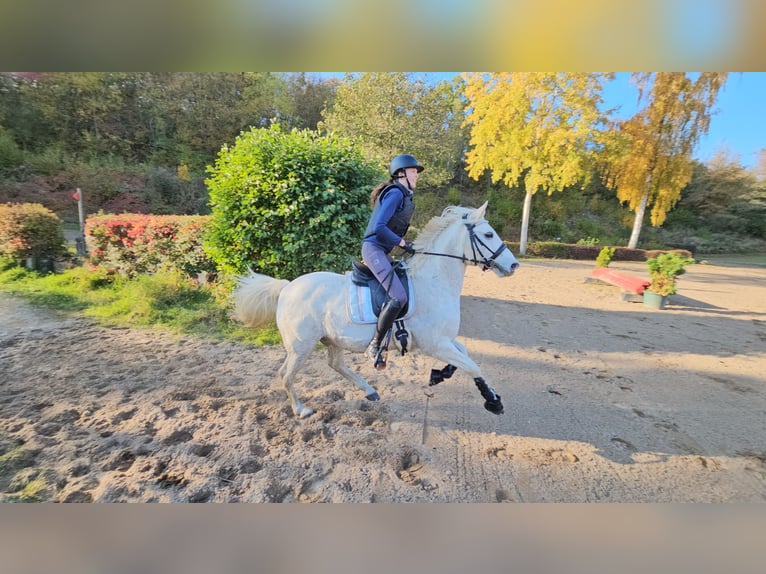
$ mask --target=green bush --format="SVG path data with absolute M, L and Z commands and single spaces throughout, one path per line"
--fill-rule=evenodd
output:
M 62 143 L 56 143 L 48 146 L 42 151 L 34 153 L 26 153 L 25 162 L 30 172 L 36 175 L 53 175 L 65 170 L 67 165 L 71 165 L 72 159 L 67 157 Z
M 17 168 L 23 164 L 23 153 L 14 140 L 10 133 L 6 132 L 0 126 L 0 175 L 8 175 L 14 172 Z
M 446 200 L 448 205 L 460 205 L 462 198 L 462 192 L 458 187 L 452 186 L 447 189 Z
M 672 295 L 676 293 L 677 289 L 676 277 L 685 273 L 685 267 L 690 264 L 694 264 L 694 259 L 687 257 L 675 252 L 669 252 L 667 253 L 661 253 L 654 257 L 647 259 L 647 264 L 649 271 L 651 282 L 648 289 L 659 295 L 664 296 Z
M 369 215 L 369 193 L 376 181 L 383 178 L 380 170 L 364 159 L 360 150 L 351 140 L 332 134 L 325 137 L 309 130 L 284 132 L 276 125 L 266 129 L 254 129 L 240 134 L 232 147 L 223 146 L 214 165 L 208 168 L 210 176 L 206 181 L 209 189 L 212 219 L 205 245 L 206 252 L 224 274 L 240 274 L 248 268 L 277 277 L 290 279 L 314 270 L 340 271 L 349 268 L 351 259 L 359 253 L 362 237 Z
M 596 259 L 596 268 L 603 268 L 607 267 L 611 261 L 614 255 L 615 251 L 615 247 L 603 247 L 599 253 Z
M 31 257 L 38 258 L 56 258 L 66 253 L 65 241 L 63 235 L 62 222 L 55 213 L 39 204 L 33 203 L 26 203 L 16 204 L 0 204 L 0 253 L 17 260 Z

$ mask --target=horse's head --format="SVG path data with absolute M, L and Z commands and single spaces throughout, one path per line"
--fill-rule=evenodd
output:
M 503 277 L 512 275 L 520 264 L 485 218 L 487 202 L 477 209 L 455 206 L 446 207 L 441 216 L 433 217 L 418 236 L 415 244 L 416 252 L 426 255 L 442 257 L 460 260 L 465 264 L 481 265 L 484 271 L 491 269 L 499 276 Z M 425 263 L 429 258 L 413 260 L 412 267 L 414 269 Z
M 481 207 L 468 212 L 463 216 L 465 226 L 469 236 L 464 255 L 466 259 L 478 265 L 482 265 L 484 271 L 491 269 L 500 277 L 511 276 L 519 266 L 519 263 L 503 241 L 485 218 L 485 214 L 488 202 L 485 202 Z

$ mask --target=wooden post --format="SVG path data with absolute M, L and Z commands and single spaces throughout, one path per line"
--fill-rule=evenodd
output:
M 80 233 L 76 240 L 76 248 L 78 256 L 87 256 L 87 250 L 84 233 L 84 219 L 83 196 L 81 189 L 77 187 L 76 194 L 78 205 L 79 225 Z

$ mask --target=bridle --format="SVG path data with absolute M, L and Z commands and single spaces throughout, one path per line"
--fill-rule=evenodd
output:
M 495 261 L 502 252 L 507 249 L 507 245 L 503 242 L 488 258 L 482 251 L 482 247 L 487 251 L 491 251 L 491 248 L 478 236 L 474 230 L 476 223 L 464 223 L 468 231 L 473 257 L 469 259 L 463 255 L 456 255 L 423 251 L 416 253 L 427 255 L 446 257 L 460 260 L 464 263 L 472 263 L 476 265 L 482 265 L 482 271 L 487 271 L 495 266 Z M 481 260 L 477 258 L 477 252 L 481 256 Z M 462 217 L 467 220 L 467 214 Z

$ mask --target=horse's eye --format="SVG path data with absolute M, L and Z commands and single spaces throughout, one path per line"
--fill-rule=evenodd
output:
M 490 239 L 495 235 L 491 232 L 485 232 L 484 234 L 485 238 Z

